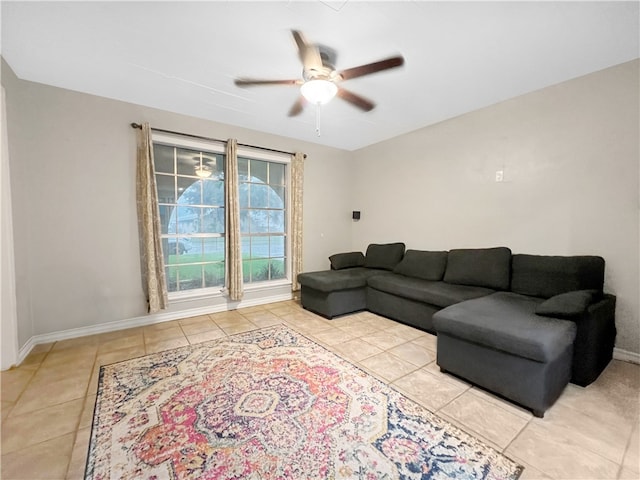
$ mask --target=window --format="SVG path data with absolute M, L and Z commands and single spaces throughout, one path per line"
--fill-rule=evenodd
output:
M 263 281 L 283 279 L 287 277 L 286 250 L 286 215 L 287 209 L 285 164 L 243 157 L 238 157 L 240 220 L 243 263 L 243 279 L 245 284 Z
M 225 227 L 224 204 L 224 155 L 220 147 L 199 144 L 195 142 L 181 142 L 154 135 L 154 159 L 162 237 L 162 245 L 166 271 L 167 288 L 169 293 L 216 287 L 223 287 L 225 280 Z
M 153 133 L 154 160 L 161 227 L 162 244 L 168 292 L 173 295 L 205 292 L 218 293 L 225 284 L 225 161 L 224 147 L 221 143 L 202 141 L 181 136 Z M 246 286 L 263 282 L 286 281 L 290 278 L 290 268 L 287 261 L 288 244 L 287 240 L 288 212 L 287 186 L 289 156 L 272 154 L 252 149 L 238 149 L 239 199 L 243 270 L 243 279 Z

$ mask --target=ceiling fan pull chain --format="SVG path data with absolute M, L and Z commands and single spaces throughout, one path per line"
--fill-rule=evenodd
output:
M 317 105 L 316 103 L 316 132 L 318 137 L 322 136 L 321 135 L 320 125 L 320 121 L 321 115 L 320 116 L 321 106 L 319 102 Z

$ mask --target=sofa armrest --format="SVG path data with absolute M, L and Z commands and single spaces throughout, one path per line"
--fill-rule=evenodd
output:
M 600 300 L 590 305 L 583 314 L 571 319 L 576 322 L 577 330 L 576 338 L 574 343 L 572 383 L 582 386 L 587 386 L 596 379 L 612 358 L 616 335 L 615 316 L 616 297 L 605 293 Z

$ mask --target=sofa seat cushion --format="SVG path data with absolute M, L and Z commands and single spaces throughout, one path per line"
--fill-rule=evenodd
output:
M 473 343 L 485 346 L 517 356 L 545 363 L 557 358 L 574 340 L 576 333 L 576 325 L 573 321 L 537 316 L 534 311 L 543 300 L 509 292 L 498 292 L 488 296 L 463 302 L 444 309 L 433 315 L 434 326 L 438 334 L 443 333 Z
M 396 295 L 400 297 L 418 301 L 440 307 L 446 307 L 463 301 L 489 295 L 495 291 L 487 288 L 450 284 L 439 281 L 429 281 L 401 275 L 389 273 L 384 274 L 372 276 L 367 280 L 368 286 L 384 292 Z
M 363 288 L 366 286 L 368 277 L 375 274 L 380 274 L 380 270 L 374 270 L 361 267 L 357 267 L 338 270 L 332 270 L 300 273 L 297 278 L 300 284 L 323 292 L 329 292 L 357 288 Z

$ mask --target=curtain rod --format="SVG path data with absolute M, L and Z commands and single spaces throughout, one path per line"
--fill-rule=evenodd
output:
M 168 130 L 156 128 L 151 127 L 151 130 L 164 133 L 180 135 L 198 139 L 225 143 L 228 141 L 209 137 L 201 136 Z M 281 150 L 274 149 L 263 147 L 247 144 L 238 143 L 238 146 L 253 148 L 279 153 L 294 155 L 294 153 Z M 139 124 L 134 122 L 130 124 L 132 128 L 136 129 L 140 129 L 143 127 Z M 308 155 L 303 154 L 304 158 L 306 159 Z

